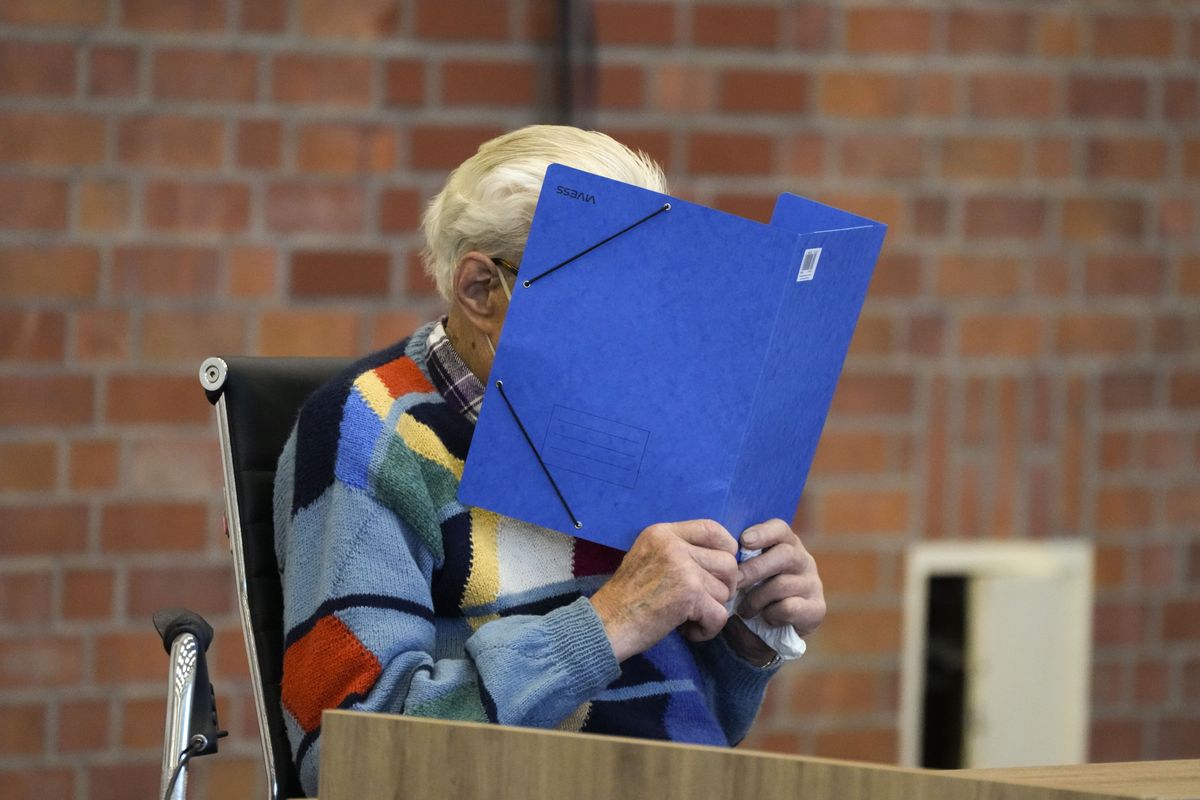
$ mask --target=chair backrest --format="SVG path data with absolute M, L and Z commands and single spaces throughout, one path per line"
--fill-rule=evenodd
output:
M 317 388 L 351 362 L 346 359 L 232 357 L 206 359 L 200 370 L 201 383 L 216 412 L 224 470 L 227 531 L 231 540 L 243 632 L 250 667 L 271 800 L 303 796 L 287 738 L 280 701 L 284 637 L 281 581 L 274 546 L 272 494 L 276 463 L 304 400 Z

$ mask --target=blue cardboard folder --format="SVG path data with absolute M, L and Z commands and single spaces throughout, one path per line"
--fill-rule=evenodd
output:
M 790 519 L 798 503 L 887 226 L 790 194 L 781 194 L 769 226 L 557 164 L 547 171 L 459 491 L 461 502 L 626 550 L 643 528 L 658 522 L 712 517 L 736 536 L 749 525 L 774 517 Z

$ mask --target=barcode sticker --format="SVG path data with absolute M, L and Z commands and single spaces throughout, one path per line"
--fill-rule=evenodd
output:
M 796 280 L 797 282 L 808 281 L 813 279 L 818 262 L 822 252 L 822 248 L 812 248 L 806 250 L 803 255 L 801 266 Z

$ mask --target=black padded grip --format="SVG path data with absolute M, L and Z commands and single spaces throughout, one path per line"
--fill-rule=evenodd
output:
M 206 652 L 213 639 L 214 633 L 212 627 L 199 615 L 187 609 L 179 608 L 161 609 L 153 615 L 153 623 L 157 631 L 162 638 L 165 650 L 170 653 L 174 640 L 182 633 L 190 633 L 194 635 L 199 643 L 201 652 Z

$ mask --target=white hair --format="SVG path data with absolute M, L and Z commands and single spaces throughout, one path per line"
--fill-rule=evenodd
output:
M 521 128 L 488 141 L 450 174 L 443 189 L 432 199 L 423 216 L 422 225 L 426 241 L 423 257 L 425 269 L 447 301 L 452 300 L 454 271 L 464 255 L 472 250 L 516 264 L 520 263 L 546 168 L 554 162 L 666 194 L 667 190 L 663 169 L 645 153 L 634 151 L 605 134 L 567 126 L 535 125 Z

